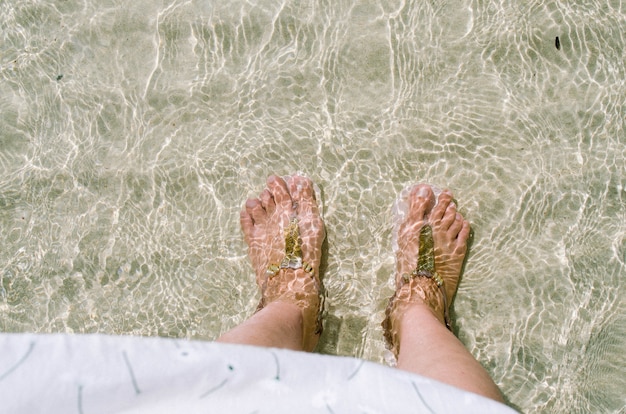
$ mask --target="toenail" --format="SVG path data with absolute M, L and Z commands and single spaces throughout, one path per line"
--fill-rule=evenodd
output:
M 416 193 L 415 193 L 417 197 L 423 198 L 427 198 L 428 196 L 428 188 L 424 186 L 422 186 L 417 189 Z

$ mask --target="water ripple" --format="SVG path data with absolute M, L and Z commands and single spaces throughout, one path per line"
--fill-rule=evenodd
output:
M 369 2 L 336 1 L 172 2 L 166 6 L 143 0 L 122 7 L 112 2 L 85 3 L 71 0 L 40 3 L 21 1 L 0 4 L 0 306 L 0 331 L 97 332 L 211 339 L 245 319 L 257 307 L 258 295 L 239 230 L 238 213 L 244 200 L 262 190 L 267 174 L 303 171 L 321 186 L 328 234 L 329 255 L 325 283 L 329 295 L 327 324 L 320 351 L 384 361 L 380 323 L 392 286 L 390 205 L 403 187 L 419 180 L 454 189 L 462 212 L 473 222 L 474 241 L 453 311 L 461 339 L 494 377 L 511 403 L 525 412 L 618 411 L 623 408 L 626 331 L 625 286 L 626 258 L 625 82 L 626 11 L 620 1 L 502 3 L 493 1 Z

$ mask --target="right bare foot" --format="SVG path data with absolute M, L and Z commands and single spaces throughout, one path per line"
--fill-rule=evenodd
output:
M 321 329 L 320 311 L 321 309 L 319 269 L 321 257 L 321 248 L 325 235 L 324 226 L 316 200 L 312 182 L 307 178 L 296 175 L 285 179 L 271 175 L 267 180 L 267 187 L 258 198 L 248 199 L 240 216 L 240 220 L 245 240 L 249 247 L 249 255 L 256 274 L 256 280 L 262 295 L 258 310 L 275 301 L 293 304 L 301 308 L 303 317 L 303 349 L 311 351 L 317 343 Z
M 437 198 L 430 186 L 420 183 L 401 196 L 396 213 L 400 222 L 396 223 L 394 247 L 396 255 L 396 291 L 389 304 L 383 324 L 386 339 L 392 351 L 397 356 L 399 349 L 398 344 L 400 320 L 410 307 L 427 305 L 442 323 L 446 323 L 445 316 L 456 291 L 467 247 L 467 242 L 470 232 L 470 225 L 456 210 L 452 195 L 449 191 L 443 191 Z M 421 276 L 431 273 L 431 277 L 417 276 L 414 271 L 418 268 L 418 258 L 420 251 L 424 251 L 425 245 L 420 250 L 420 234 L 427 225 L 432 229 L 432 236 L 434 267 L 432 272 L 422 272 Z M 442 279 L 445 292 L 445 298 L 438 284 L 436 274 Z M 419 261 L 427 259 L 423 257 Z

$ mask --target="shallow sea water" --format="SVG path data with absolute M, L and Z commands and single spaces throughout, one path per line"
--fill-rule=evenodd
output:
M 302 171 L 321 187 L 328 235 L 328 252 L 324 283 L 328 292 L 326 324 L 319 351 L 383 362 L 384 345 L 380 323 L 392 288 L 391 205 L 402 188 L 420 180 L 454 190 L 462 213 L 473 223 L 474 239 L 453 311 L 458 336 L 489 371 L 513 406 L 527 413 L 626 412 L 626 303 L 626 158 L 625 97 L 626 4 L 622 1 L 281 1 L 28 1 L 0 2 L 0 330 L 8 332 L 59 332 L 152 335 L 210 340 L 244 320 L 254 310 L 259 298 L 238 225 L 238 213 L 245 199 L 262 191 L 266 175 Z

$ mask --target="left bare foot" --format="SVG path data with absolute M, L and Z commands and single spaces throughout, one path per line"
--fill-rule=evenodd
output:
M 321 309 L 319 268 L 322 254 L 321 248 L 325 235 L 324 226 L 316 200 L 312 182 L 307 178 L 296 175 L 285 179 L 271 175 L 267 180 L 267 187 L 258 198 L 248 199 L 244 209 L 239 216 L 246 243 L 249 247 L 249 254 L 256 276 L 256 280 L 262 294 L 259 309 L 274 301 L 294 304 L 302 309 L 303 319 L 303 349 L 311 351 L 316 346 L 321 330 L 320 313 Z

